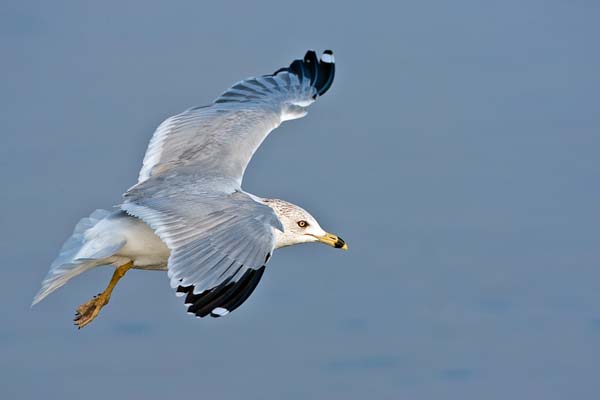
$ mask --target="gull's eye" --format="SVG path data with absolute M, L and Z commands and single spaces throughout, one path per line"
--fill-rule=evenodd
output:
M 298 226 L 302 228 L 306 228 L 309 225 L 307 221 L 303 220 L 301 220 L 297 222 Z

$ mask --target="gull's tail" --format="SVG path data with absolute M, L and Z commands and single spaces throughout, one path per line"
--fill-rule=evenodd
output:
M 124 241 L 120 240 L 106 239 L 106 237 L 100 237 L 96 234 L 98 230 L 93 229 L 102 221 L 112 213 L 105 210 L 96 210 L 89 217 L 81 219 L 76 226 L 72 235 L 63 245 L 58 256 L 52 264 L 48 273 L 42 283 L 42 287 L 33 300 L 32 305 L 33 306 L 55 290 L 62 286 L 74 277 L 92 268 L 107 263 L 104 259 L 111 256 L 123 246 Z

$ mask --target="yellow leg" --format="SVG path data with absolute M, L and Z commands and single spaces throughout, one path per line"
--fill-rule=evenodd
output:
M 116 268 L 110 281 L 106 289 L 102 292 L 77 308 L 74 321 L 78 328 L 80 329 L 87 325 L 95 319 L 103 307 L 108 304 L 113 290 L 120 279 L 124 276 L 127 271 L 133 267 L 133 263 L 131 261 Z

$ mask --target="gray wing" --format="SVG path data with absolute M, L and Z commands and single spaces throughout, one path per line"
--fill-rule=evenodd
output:
M 239 82 L 225 92 L 210 105 L 202 107 L 195 107 L 165 120 L 156 130 L 147 149 L 139 176 L 138 183 L 178 167 L 193 167 L 206 176 L 220 176 L 233 179 L 240 185 L 246 167 L 255 151 L 269 133 L 284 121 L 303 117 L 307 111 L 307 107 L 328 90 L 332 83 L 335 69 L 332 51 L 325 51 L 319 61 L 314 51 L 309 51 L 302 60 L 296 60 L 287 68 L 283 68 L 270 75 L 252 78 Z
M 271 208 L 254 200 L 244 192 L 224 189 L 229 186 L 192 174 L 172 172 L 148 180 L 125 193 L 125 200 L 121 207 L 124 211 L 145 221 L 165 243 L 171 251 L 168 263 L 168 272 L 171 286 L 187 288 L 191 298 L 207 291 L 248 280 L 251 272 L 258 270 L 266 263 L 274 247 L 273 227 L 284 230 Z M 221 305 L 217 301 L 208 312 L 212 312 Z

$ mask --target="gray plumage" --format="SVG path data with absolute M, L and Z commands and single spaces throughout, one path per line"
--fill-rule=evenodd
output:
M 285 71 L 276 75 L 252 78 L 239 82 L 216 99 L 212 105 L 192 108 L 182 113 L 169 118 L 158 127 L 148 147 L 139 176 L 139 182 L 143 182 L 152 176 L 160 174 L 167 170 L 184 167 L 194 167 L 195 171 L 206 177 L 226 177 L 234 179 L 240 186 L 244 171 L 253 154 L 269 133 L 284 121 L 303 117 L 307 112 L 306 108 L 315 101 L 316 88 L 312 86 L 309 78 Z
M 327 50 L 319 61 L 314 52 L 309 51 L 304 58 L 270 75 L 247 79 L 236 84 L 207 106 L 195 107 L 167 119 L 156 130 L 147 149 L 137 183 L 125 193 L 120 213 L 98 211 L 78 224 L 72 237 L 63 248 L 34 300 L 34 304 L 74 276 L 94 266 L 106 264 L 121 265 L 131 261 L 136 269 L 167 269 L 171 286 L 195 302 L 191 310 L 212 310 L 213 317 L 229 313 L 218 304 L 232 304 L 237 307 L 248 297 L 260 279 L 264 266 L 276 248 L 303 242 L 321 241 L 336 247 L 345 246 L 343 241 L 321 229 L 315 219 L 299 207 L 283 201 L 263 199 L 243 191 L 241 187 L 244 172 L 253 154 L 269 133 L 284 121 L 304 117 L 310 104 L 331 87 L 334 72 L 333 55 Z M 243 287 L 235 288 L 236 281 L 243 281 Z M 205 300 L 201 294 L 210 291 Z
M 269 133 L 284 121 L 306 116 L 307 107 L 315 101 L 319 89 L 313 85 L 317 77 L 284 70 L 274 75 L 252 78 L 239 82 L 219 96 L 210 106 L 192 108 L 163 122 L 155 132 L 145 156 L 137 185 L 125 193 L 125 201 L 121 207 L 124 211 L 145 221 L 166 244 L 172 252 L 169 261 L 169 275 L 172 287 L 193 285 L 196 294 L 229 279 L 237 280 L 248 268 L 256 269 L 262 266 L 275 246 L 272 228 L 285 230 L 272 209 L 254 200 L 241 189 L 243 174 L 253 154 Z M 316 56 L 309 61 L 316 63 Z
M 144 182 L 125 194 L 125 201 L 121 208 L 130 214 L 145 221 L 163 241 L 171 251 L 168 263 L 168 273 L 172 287 L 193 285 L 195 294 L 220 284 L 227 279 L 238 280 L 249 268 L 258 269 L 266 262 L 267 255 L 273 251 L 275 245 L 274 228 L 284 231 L 283 226 L 271 208 L 256 201 L 247 194 L 220 180 L 216 181 L 191 172 L 176 170 Z

